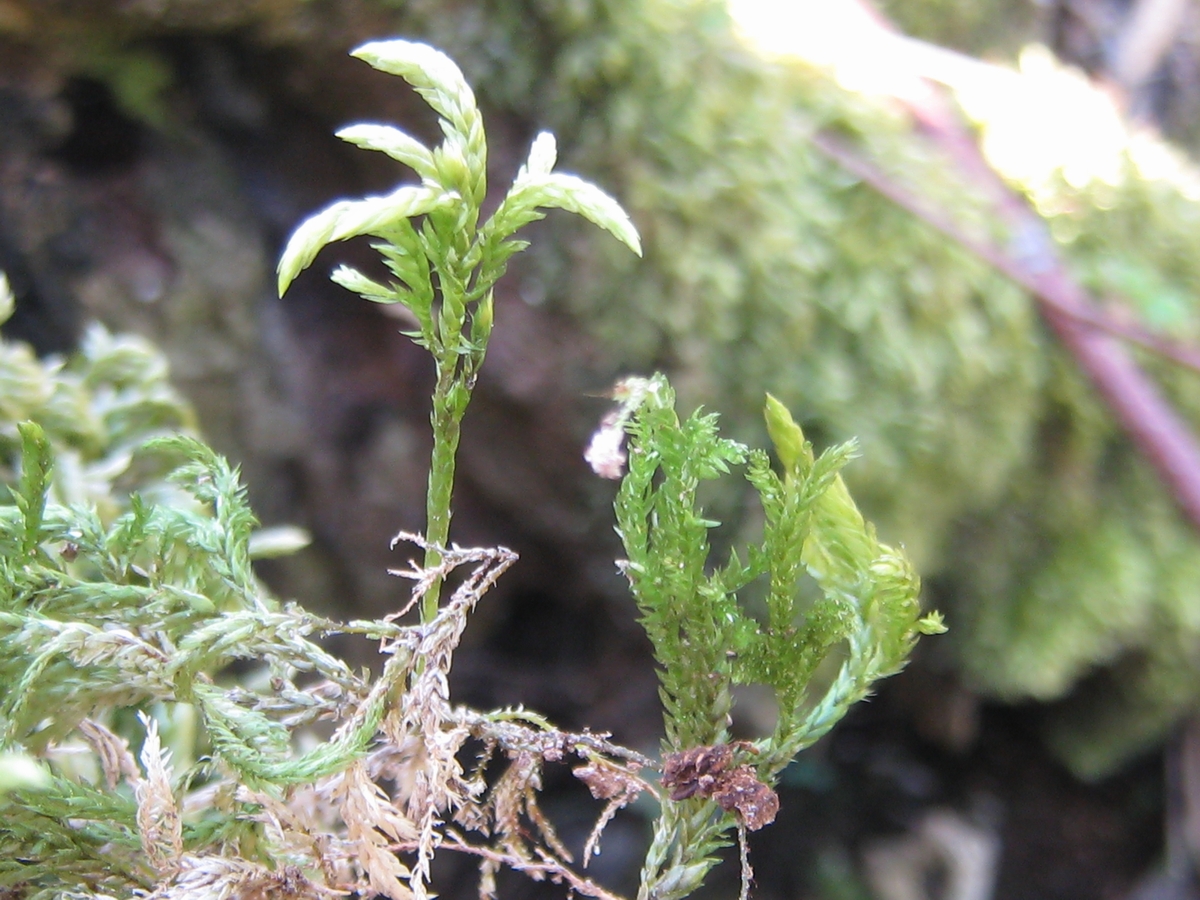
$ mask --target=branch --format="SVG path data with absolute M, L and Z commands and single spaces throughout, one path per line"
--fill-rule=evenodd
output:
M 1200 449 L 1190 429 L 1112 335 L 1119 329 L 1096 309 L 1093 299 L 1074 279 L 1058 255 L 1044 223 L 1023 197 L 1009 187 L 985 160 L 975 139 L 945 98 L 911 63 L 908 71 L 898 71 L 894 96 L 913 116 L 919 129 L 943 150 L 962 174 L 977 186 L 980 197 L 987 198 L 994 214 L 1017 239 L 1007 252 L 962 239 L 960 230 L 905 203 L 903 190 L 884 191 L 885 177 L 868 180 L 871 185 L 947 234 L 1028 290 L 1040 305 L 1043 316 L 1093 384 L 1118 421 L 1156 471 L 1192 524 L 1200 531 Z M 900 39 L 893 26 L 862 0 L 848 0 L 865 9 L 880 32 Z M 849 157 L 838 158 L 838 147 L 827 137 L 818 139 L 817 145 L 843 164 Z M 1121 326 L 1121 337 L 1129 337 L 1137 330 Z
M 1057 291 L 1044 291 L 1016 253 L 1005 251 L 992 242 L 968 233 L 953 219 L 915 192 L 908 189 L 852 149 L 842 140 L 827 132 L 818 132 L 811 140 L 817 149 L 881 194 L 950 238 L 1034 295 L 1043 306 L 1051 308 L 1077 323 L 1128 341 L 1200 374 L 1200 348 L 1170 338 L 1147 329 L 1134 322 L 1125 321 L 1088 303 L 1072 302 L 1072 298 Z

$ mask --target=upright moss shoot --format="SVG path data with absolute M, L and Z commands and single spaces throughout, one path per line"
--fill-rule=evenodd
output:
M 336 203 L 301 224 L 289 242 L 278 265 L 280 295 L 327 243 L 365 234 L 381 239 L 373 244 L 395 280 L 383 285 L 347 266 L 338 267 L 332 280 L 372 302 L 404 305 L 418 323 L 408 336 L 431 353 L 437 370 L 431 419 L 434 439 L 427 495 L 426 566 L 435 566 L 449 537 L 454 470 L 461 423 L 485 354 L 493 323 L 493 288 L 513 255 L 529 245 L 512 237 L 520 228 L 543 217 L 543 209 L 559 208 L 575 212 L 604 228 L 640 255 L 640 242 L 636 230 L 617 202 L 593 185 L 574 176 L 555 172 L 556 142 L 550 133 L 539 134 L 507 195 L 489 219 L 479 226 L 480 211 L 486 192 L 487 149 L 482 120 L 473 93 L 456 65 L 440 52 L 421 44 L 397 40 L 367 44 L 352 53 L 378 70 L 400 76 L 413 86 L 437 114 L 445 140 L 433 151 L 393 126 L 362 124 L 339 130 L 338 136 L 360 147 L 381 151 L 414 170 L 422 183 L 401 187 L 386 196 Z M 438 592 L 436 584 L 423 601 L 422 618 L 427 621 L 437 612 Z
M 777 802 L 768 787 L 797 754 L 827 732 L 876 680 L 899 671 L 919 634 L 944 631 L 939 615 L 920 617 L 918 578 L 903 553 L 880 543 L 852 500 L 839 473 L 855 453 L 852 442 L 816 454 L 785 407 L 768 395 L 764 416 L 782 472 L 774 471 L 767 453 L 718 436 L 716 415 L 696 412 L 681 421 L 665 377 L 622 382 L 623 410 L 607 424 L 629 432 L 628 466 L 615 503 L 617 526 L 628 556 L 620 565 L 628 578 L 658 663 L 664 712 L 664 774 L 671 795 L 664 801 L 642 877 L 641 900 L 670 900 L 687 896 L 699 886 L 730 828 L 757 829 L 773 820 Z M 700 485 L 742 464 L 765 513 L 761 543 L 713 567 L 707 534 L 717 523 L 706 518 L 696 499 Z M 769 738 L 729 746 L 733 686 L 757 683 L 771 687 L 778 705 L 777 725 Z M 757 581 L 766 583 L 765 614 L 752 616 L 738 594 Z M 844 647 L 845 655 L 830 683 L 820 685 L 813 676 Z M 815 598 L 800 590 L 806 574 L 818 585 Z

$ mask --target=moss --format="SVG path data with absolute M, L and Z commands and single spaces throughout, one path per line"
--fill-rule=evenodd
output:
M 884 0 L 878 6 L 905 33 L 931 42 L 977 55 L 1010 55 L 1024 44 L 1037 39 L 1035 31 L 1038 3 L 1034 0 L 920 0 Z

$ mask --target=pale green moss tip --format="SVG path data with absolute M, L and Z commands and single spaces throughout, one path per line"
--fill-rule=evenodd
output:
M 15 299 L 10 287 L 6 274 L 0 271 L 0 324 L 6 322 L 13 314 L 15 307 Z

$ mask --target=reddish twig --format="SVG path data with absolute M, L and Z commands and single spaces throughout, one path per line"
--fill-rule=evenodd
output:
M 472 844 L 466 841 L 464 837 L 452 829 L 447 829 L 445 835 L 447 839 L 443 846 L 449 849 L 477 856 L 528 875 L 535 880 L 549 878 L 557 883 L 567 883 L 575 893 L 600 900 L 624 900 L 619 896 L 606 890 L 591 880 L 580 876 L 562 862 L 540 848 L 533 848 L 542 861 L 536 862 L 497 851 L 490 847 Z
M 1200 349 L 1153 332 L 1133 322 L 1125 322 L 1088 303 L 1073 303 L 1061 292 L 1039 293 L 1040 286 L 1015 253 L 1006 252 L 988 240 L 967 233 L 958 223 L 914 192 L 903 186 L 853 150 L 842 140 L 826 132 L 819 132 L 811 138 L 815 147 L 879 193 L 930 225 L 1035 295 L 1042 305 L 1053 309 L 1081 325 L 1088 326 L 1135 344 L 1200 374 Z
M 1113 323 L 1099 312 L 1089 294 L 1077 283 L 1058 256 L 1044 223 L 1023 198 L 1009 187 L 985 160 L 973 135 L 935 86 L 914 72 L 898 72 L 895 98 L 912 114 L 920 130 L 935 142 L 990 203 L 994 213 L 1017 239 L 1013 250 L 985 255 L 983 247 L 963 244 L 1027 289 L 1039 303 L 1043 316 L 1087 375 L 1116 418 L 1173 493 L 1178 504 L 1195 527 L 1200 530 L 1200 448 L 1190 430 L 1147 375 L 1134 362 L 1123 347 L 1101 323 Z M 867 9 L 879 28 L 895 35 L 895 29 L 863 0 L 850 0 Z M 943 230 L 958 241 L 959 229 Z M 823 142 L 827 152 L 834 147 L 827 138 Z M 902 205 L 899 192 L 890 198 Z M 1122 337 L 1129 337 L 1129 329 L 1122 329 Z

